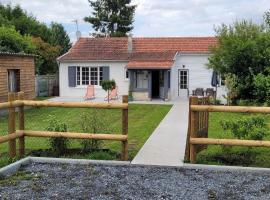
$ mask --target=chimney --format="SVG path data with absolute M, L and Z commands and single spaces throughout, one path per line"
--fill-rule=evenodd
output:
M 132 53 L 133 48 L 132 39 L 132 34 L 129 34 L 128 37 L 128 53 Z

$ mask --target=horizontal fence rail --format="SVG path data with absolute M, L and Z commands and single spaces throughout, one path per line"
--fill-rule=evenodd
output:
M 122 151 L 121 160 L 128 160 L 128 96 L 123 96 L 122 103 L 106 103 L 84 102 L 60 102 L 40 101 L 36 101 L 24 100 L 24 95 L 23 91 L 18 93 L 9 93 L 8 98 L 9 102 L 0 103 L 0 109 L 8 109 L 8 135 L 0 136 L 0 143 L 8 142 L 9 143 L 8 147 L 9 157 L 12 158 L 16 156 L 16 139 L 19 139 L 18 143 L 19 145 L 19 153 L 20 157 L 24 156 L 25 152 L 25 137 L 39 137 L 60 138 L 83 139 L 108 140 L 118 141 L 122 142 Z M 122 109 L 122 134 L 103 134 L 83 133 L 65 132 L 41 131 L 25 130 L 24 121 L 24 106 L 39 107 L 51 107 L 74 108 L 86 108 L 109 109 Z M 18 124 L 19 130 L 16 130 L 16 126 L 15 113 L 16 107 L 18 110 Z
M 102 134 L 84 133 L 65 132 L 59 132 L 41 131 L 23 130 L 17 130 L 16 133 L 21 134 L 25 136 L 32 137 L 43 137 L 62 138 L 81 139 L 89 139 L 106 140 L 125 141 L 129 140 L 127 135 L 113 134 Z
M 208 119 L 209 112 L 218 112 L 241 113 L 255 113 L 270 114 L 270 107 L 259 107 L 237 106 L 224 106 L 206 105 L 199 102 L 204 101 L 202 98 L 194 97 L 190 97 L 189 114 L 189 125 L 187 141 L 186 146 L 186 152 L 185 159 L 192 163 L 196 163 L 196 156 L 199 152 L 207 147 L 207 145 L 215 145 L 236 146 L 259 147 L 270 147 L 270 141 L 252 140 L 228 139 L 208 138 L 208 129 L 209 117 Z M 200 128 L 202 126 L 207 127 L 205 130 L 207 133 L 202 134 Z M 202 113 L 206 113 L 206 119 L 201 119 Z
M 270 107 L 255 107 L 237 106 L 220 106 L 202 105 L 191 105 L 190 109 L 192 110 L 190 111 L 196 111 L 200 112 L 204 111 L 209 112 L 229 112 L 246 113 L 259 113 L 270 114 Z

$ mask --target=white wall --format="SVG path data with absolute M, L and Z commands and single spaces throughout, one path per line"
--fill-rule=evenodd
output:
M 193 90 L 197 88 L 211 88 L 212 86 L 211 87 L 212 70 L 208 69 L 207 68 L 206 64 L 208 63 L 208 59 L 209 55 L 205 54 L 177 54 L 175 62 L 171 70 L 171 93 L 172 97 L 170 98 L 174 99 L 178 97 L 178 70 L 181 69 L 187 69 L 189 72 L 189 93 L 191 96 Z M 225 91 L 224 92 L 224 87 L 222 88 L 218 88 L 217 98 L 221 98 Z M 185 65 L 185 68 L 183 68 L 183 65 Z
M 117 87 L 118 85 L 118 94 L 121 95 L 127 95 L 128 93 L 129 84 L 129 80 L 125 78 L 125 66 L 126 66 L 128 62 L 109 62 L 103 61 L 101 62 L 68 62 L 60 63 L 59 68 L 59 80 L 60 96 L 63 97 L 84 97 L 84 96 L 86 92 L 86 86 L 69 87 L 68 82 L 68 66 L 100 66 L 109 66 L 110 70 L 110 79 L 114 79 L 116 82 Z M 100 87 L 102 86 L 95 86 L 95 96 L 98 97 L 104 97 L 106 96 L 106 92 Z

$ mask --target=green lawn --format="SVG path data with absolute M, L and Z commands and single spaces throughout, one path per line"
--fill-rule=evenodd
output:
M 211 164 L 230 165 L 251 166 L 266 167 L 270 167 L 270 148 L 254 147 L 251 148 L 247 147 L 227 147 L 223 148 L 218 145 L 209 145 L 207 149 L 200 152 L 197 156 L 197 163 L 204 164 Z M 220 121 L 229 119 L 233 120 L 239 119 L 246 116 L 252 114 L 226 113 L 210 113 L 209 124 L 209 138 L 233 138 L 233 135 L 224 132 L 220 125 Z M 270 115 L 261 115 L 265 117 L 267 123 L 270 124 Z M 270 136 L 266 136 L 265 140 L 270 140 Z
M 136 154 L 160 122 L 165 116 L 171 108 L 171 105 L 141 105 L 130 104 L 129 107 L 129 158 L 132 159 Z M 25 111 L 25 128 L 29 130 L 45 130 L 49 123 L 48 122 L 52 115 L 57 117 L 61 122 L 65 122 L 68 126 L 68 131 L 73 132 L 83 132 L 81 123 L 82 119 L 81 115 L 92 115 L 95 109 L 67 108 L 34 108 Z M 96 116 L 104 125 L 105 133 L 121 133 L 121 110 L 115 110 L 101 109 L 96 111 Z M 27 151 L 41 149 L 49 149 L 49 144 L 48 139 L 44 138 L 26 138 L 26 147 Z M 103 141 L 102 147 L 118 153 L 121 153 L 121 142 Z M 115 159 L 115 158 L 100 152 L 81 156 L 80 154 L 71 157 L 78 158 L 107 159 Z M 0 134 L 3 135 L 7 134 L 7 117 L 0 117 Z M 79 140 L 70 140 L 70 148 L 80 148 Z M 7 152 L 7 143 L 0 145 L 0 154 Z M 6 160 L 2 155 L 2 163 L 6 163 Z

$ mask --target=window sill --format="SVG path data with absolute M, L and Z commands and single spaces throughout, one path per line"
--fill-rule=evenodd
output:
M 87 85 L 82 85 L 84 86 L 77 86 L 74 88 L 79 89 L 86 89 L 87 87 Z M 100 89 L 103 88 L 99 85 L 95 85 L 94 88 L 96 89 Z

